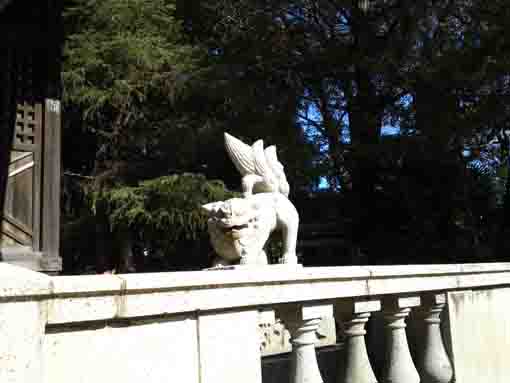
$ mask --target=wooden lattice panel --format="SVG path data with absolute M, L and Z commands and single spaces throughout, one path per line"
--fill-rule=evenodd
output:
M 43 129 L 43 103 L 33 103 L 22 101 L 17 103 L 16 114 L 16 122 L 14 127 L 13 146 L 10 157 L 10 161 L 8 169 L 8 178 L 3 215 L 0 226 L 0 247 L 28 246 L 37 251 L 39 244 L 41 198 L 41 171 L 42 167 L 41 156 L 41 149 Z
M 35 151 L 39 142 L 38 138 L 40 133 L 42 121 L 41 104 L 30 104 L 26 102 L 22 104 L 18 104 L 17 109 L 16 121 L 14 139 L 13 145 L 15 150 L 30 151 Z

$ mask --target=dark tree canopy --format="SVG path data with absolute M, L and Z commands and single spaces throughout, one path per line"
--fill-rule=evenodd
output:
M 209 180 L 222 179 L 229 188 L 238 188 L 238 175 L 223 151 L 222 132 L 227 131 L 249 142 L 259 137 L 277 146 L 291 184 L 292 199 L 317 199 L 327 189 L 338 206 L 336 220 L 354 253 L 368 255 L 367 262 L 440 262 L 499 258 L 509 244 L 504 240 L 510 208 L 506 166 L 510 141 L 508 100 L 510 44 L 509 7 L 504 1 L 462 0 L 419 1 L 289 0 L 238 0 L 74 1 L 68 11 L 64 74 L 67 139 L 81 138 L 75 152 L 65 154 L 68 173 L 86 177 L 87 195 L 102 196 L 125 195 L 151 184 L 143 181 L 172 174 L 201 173 Z M 315 217 L 305 208 L 317 204 L 302 202 L 302 217 Z M 348 262 L 337 258 L 336 264 Z

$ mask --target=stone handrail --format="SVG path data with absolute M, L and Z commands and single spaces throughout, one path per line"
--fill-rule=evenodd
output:
M 336 320 L 343 323 L 345 342 L 338 370 L 338 382 L 375 383 L 376 379 L 364 341 L 365 325 L 373 312 L 383 311 L 385 340 L 383 363 L 378 378 L 381 383 L 448 383 L 452 378 L 452 360 L 457 382 L 475 381 L 469 366 L 464 364 L 465 341 L 460 332 L 479 319 L 473 305 L 478 296 L 470 295 L 472 291 L 486 291 L 500 301 L 506 299 L 506 286 L 510 286 L 510 263 L 487 264 L 305 268 L 292 266 L 276 266 L 195 272 L 52 277 L 0 263 L 0 381 L 14 382 L 107 381 L 137 381 L 160 382 L 165 375 L 179 373 L 179 382 L 221 383 L 261 381 L 260 342 L 257 326 L 260 310 L 274 309 L 291 333 L 294 362 L 291 371 L 291 383 L 321 383 L 322 379 L 315 356 L 315 331 L 324 313 L 323 305 L 332 305 Z M 407 342 L 405 320 L 412 310 L 414 322 L 420 322 L 423 328 L 418 354 L 411 356 Z M 96 369 L 102 366 L 104 376 L 86 368 L 75 378 L 82 364 L 71 358 L 73 348 L 86 358 L 98 357 Z M 449 354 L 445 351 L 440 325 L 440 313 L 448 306 L 447 326 Z M 505 319 L 506 308 L 488 302 L 483 312 Z M 490 327 L 480 334 L 474 326 L 475 340 L 495 333 Z M 173 356 L 161 364 L 162 352 Z M 136 369 L 124 359 L 131 359 L 140 364 Z M 112 356 L 112 347 L 125 357 Z M 459 320 L 468 310 L 471 316 Z M 499 381 L 492 376 L 490 382 Z

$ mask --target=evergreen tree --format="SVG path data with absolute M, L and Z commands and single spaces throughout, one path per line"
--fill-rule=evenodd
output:
M 168 258 L 178 256 L 176 244 L 200 236 L 204 231 L 204 219 L 199 212 L 200 204 L 225 197 L 227 193 L 223 184 L 210 183 L 204 176 L 180 175 L 187 171 L 201 171 L 204 158 L 199 148 L 216 136 L 220 142 L 221 133 L 207 122 L 207 113 L 195 112 L 207 96 L 201 94 L 208 69 L 203 49 L 189 43 L 183 33 L 181 22 L 175 18 L 175 3 L 170 0 L 106 0 L 77 0 L 67 9 L 66 18 L 67 37 L 64 52 L 65 58 L 63 76 L 66 125 L 64 131 L 64 165 L 70 180 L 80 180 L 82 193 L 70 193 L 76 182 L 66 182 L 68 202 L 64 240 L 75 243 L 79 231 L 92 224 L 95 228 L 91 234 L 95 237 L 96 268 L 99 272 L 114 268 L 118 271 L 126 271 L 133 267 L 125 259 L 111 256 L 123 249 L 112 249 L 114 242 L 131 242 L 135 240 L 152 254 L 163 253 Z M 191 261 L 193 254 L 188 254 L 188 258 L 179 257 L 182 268 Z
M 253 111 L 268 105 L 278 111 L 278 104 L 273 102 L 271 86 L 285 84 L 284 88 L 276 88 L 282 95 L 291 94 L 297 120 L 319 152 L 318 169 L 334 188 L 349 196 L 355 240 L 361 247 L 373 233 L 383 230 L 413 230 L 426 239 L 423 244 L 440 242 L 448 247 L 462 225 L 477 225 L 469 217 L 474 217 L 469 188 L 478 186 L 467 169 L 468 161 L 463 154 L 474 134 L 492 127 L 500 129 L 505 125 L 507 102 L 504 93 L 508 55 L 507 20 L 508 6 L 501 2 L 453 0 L 411 2 L 401 1 L 287 0 L 277 1 L 249 0 L 216 2 L 195 0 L 185 6 L 194 22 L 187 22 L 187 26 L 201 41 L 205 41 L 226 69 L 229 83 L 267 96 L 254 104 Z M 402 135 L 391 142 L 381 136 L 384 125 L 398 126 Z M 242 103 L 252 98 L 240 92 L 240 103 L 233 102 L 233 110 L 242 111 Z M 373 243 L 375 250 L 379 240 L 389 237 L 386 233 Z M 203 23 L 203 15 L 207 10 L 209 22 Z M 385 211 L 379 207 L 393 206 Z
M 80 0 L 67 10 L 67 21 L 68 33 L 64 53 L 64 104 L 67 111 L 80 113 L 77 123 L 84 125 L 70 127 L 74 131 L 83 128 L 94 133 L 97 142 L 93 175 L 111 178 L 115 181 L 125 178 L 129 179 L 129 173 L 138 170 L 134 177 L 136 179 L 153 166 L 152 161 L 168 156 L 169 149 L 173 149 L 172 157 L 173 165 L 167 157 L 168 172 L 179 167 L 179 160 L 185 158 L 188 151 L 193 150 L 191 146 L 192 128 L 186 124 L 189 117 L 176 109 L 177 103 L 185 99 L 189 90 L 200 76 L 202 51 L 184 41 L 180 23 L 174 18 L 174 2 L 165 0 L 148 1 L 142 0 L 110 0 L 106 1 Z M 171 140 L 176 142 L 169 148 L 165 147 Z M 128 161 L 130 170 L 125 169 Z
M 427 261 L 432 250 L 453 248 L 463 232 L 479 230 L 493 209 L 485 197 L 493 192 L 470 165 L 475 158 L 465 155 L 507 130 L 510 113 L 507 100 L 509 55 L 508 8 L 504 1 L 460 0 L 421 1 L 263 0 L 91 1 L 77 1 L 68 18 L 69 34 L 65 72 L 67 135 L 85 126 L 97 150 L 85 166 L 96 182 L 95 190 L 105 190 L 104 206 L 111 206 L 111 191 L 133 197 L 144 179 L 185 172 L 203 172 L 209 179 L 222 178 L 230 186 L 238 185 L 238 175 L 223 151 L 221 133 L 225 130 L 249 142 L 260 137 L 277 146 L 294 190 L 310 192 L 325 177 L 332 190 L 347 200 L 345 212 L 355 227 L 352 234 L 357 246 L 377 254 L 383 242 L 391 249 L 402 240 L 402 249 L 413 247 L 416 260 Z M 384 126 L 398 127 L 398 137 L 383 137 Z M 83 163 L 74 163 L 76 171 Z

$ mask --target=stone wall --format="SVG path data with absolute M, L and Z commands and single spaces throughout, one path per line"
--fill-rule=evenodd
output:
M 452 353 L 456 363 L 456 381 L 460 383 L 477 383 L 481 382 L 506 383 L 510 380 L 510 365 L 509 361 L 510 345 L 510 288 L 500 288 L 458 291 L 449 293 L 449 301 L 448 310 L 451 338 Z
M 336 341 L 326 335 L 335 333 L 332 305 L 382 298 L 447 292 L 447 309 L 444 313 L 445 342 L 449 347 L 458 383 L 483 382 L 506 382 L 510 372 L 510 365 L 505 361 L 510 352 L 510 313 L 507 302 L 510 298 L 510 264 L 476 265 L 327 268 L 291 269 L 279 267 L 266 267 L 250 270 L 67 277 L 51 277 L 0 262 L 0 382 L 18 383 L 103 382 L 148 382 L 177 381 L 181 383 L 260 383 L 269 370 L 262 374 L 261 356 L 290 350 L 287 337 L 283 342 L 283 349 L 263 350 L 260 324 L 273 321 L 271 312 L 292 312 L 298 308 L 312 308 L 310 318 L 327 318 L 316 333 L 327 333 L 316 345 L 332 344 Z M 335 361 L 343 351 L 330 345 L 326 347 L 328 364 L 319 363 L 326 383 L 334 381 Z M 266 367 L 271 364 L 280 377 L 287 374 L 286 353 L 276 359 L 265 359 Z M 380 352 L 385 347 L 372 347 L 368 341 L 370 358 L 375 361 L 374 352 Z M 371 335 L 380 340 L 382 329 L 372 326 Z M 426 347 L 419 336 L 415 338 L 415 348 Z M 279 367 L 272 363 L 279 360 Z
M 173 318 L 145 320 L 131 320 L 127 322 L 90 323 L 76 327 L 70 326 L 50 327 L 44 337 L 43 350 L 43 383 L 71 382 L 78 383 L 101 382 L 159 382 L 168 381 L 170 372 L 179 382 L 188 383 L 198 382 L 199 363 L 198 359 L 197 328 L 196 318 L 188 316 L 180 316 Z

